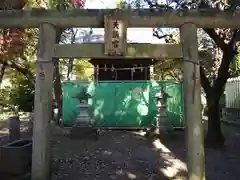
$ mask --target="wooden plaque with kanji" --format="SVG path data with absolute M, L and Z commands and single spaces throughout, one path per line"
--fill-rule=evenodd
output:
M 108 15 L 109 16 L 105 16 L 105 21 L 104 25 L 105 31 L 105 55 L 112 56 L 122 56 L 126 55 L 126 48 L 127 38 L 126 34 L 127 32 L 127 28 L 126 24 L 124 20 L 119 20 L 115 19 Z

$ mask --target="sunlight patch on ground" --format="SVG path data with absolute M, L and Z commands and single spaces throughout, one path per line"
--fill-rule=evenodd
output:
M 9 133 L 8 129 L 4 128 L 5 129 L 1 129 L 0 132 L 1 135 L 7 135 Z
M 176 180 L 177 180 L 177 174 L 184 171 L 185 171 L 186 173 L 187 169 L 186 163 L 175 157 L 174 156 L 170 150 L 165 146 L 163 145 L 159 139 L 157 139 L 153 141 L 153 146 L 157 149 L 161 151 L 160 155 L 166 163 L 167 165 L 163 168 L 160 169 L 160 170 L 166 177 L 171 178 L 176 178 Z
M 153 145 L 156 149 L 161 150 L 162 153 L 171 153 L 171 152 L 168 148 L 163 145 L 159 139 L 157 139 L 153 141 Z
M 145 131 L 141 131 L 139 132 L 133 132 L 133 134 L 136 134 L 141 136 L 145 136 L 146 134 L 146 132 Z
M 0 134 L 3 135 L 8 135 L 9 133 L 9 132 L 8 128 L 4 128 L 0 129 Z M 27 132 L 28 131 L 28 127 L 20 127 L 20 132 Z
M 159 150 L 161 158 L 163 159 L 166 165 L 164 168 L 160 168 L 160 170 L 164 175 L 170 179 L 177 180 L 181 180 L 186 179 L 180 175 L 184 172 L 187 172 L 187 167 L 186 163 L 175 157 L 174 153 L 171 152 L 160 140 L 161 139 L 157 139 L 152 142 L 152 143 L 155 149 Z M 145 132 L 134 132 L 134 134 L 139 134 L 137 135 L 143 136 L 147 133 Z M 177 177 L 180 176 L 182 177 Z
M 124 175 L 128 177 L 128 179 L 133 180 L 137 178 L 137 175 L 128 171 L 125 171 L 121 169 L 122 170 L 117 170 L 116 173 L 116 175 L 120 176 L 124 176 Z M 111 177 L 111 179 L 115 179 L 115 177 Z
M 0 114 L 0 121 L 6 121 L 9 117 L 14 116 L 15 116 L 15 114 L 11 112 L 7 113 L 4 113 Z M 28 115 L 29 117 L 28 113 L 24 113 L 20 112 L 19 114 L 21 122 L 22 121 L 28 121 Z
M 136 175 L 130 172 L 128 172 L 126 173 L 128 178 L 131 179 L 136 179 L 138 177 Z

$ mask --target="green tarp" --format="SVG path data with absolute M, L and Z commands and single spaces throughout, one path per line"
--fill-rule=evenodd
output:
M 79 110 L 77 106 L 79 103 L 79 99 L 83 99 L 84 92 L 89 94 L 88 102 L 90 106 L 88 111 L 90 116 L 93 120 L 95 126 L 104 127 L 136 128 L 151 127 L 155 122 L 156 110 L 156 100 L 155 95 L 162 87 L 169 96 L 167 100 L 167 116 L 170 123 L 175 127 L 183 127 L 184 124 L 183 119 L 183 109 L 182 88 L 182 84 L 172 81 L 128 81 L 124 82 L 112 81 L 84 82 L 77 81 L 75 82 L 63 82 L 63 110 L 62 115 L 64 124 L 70 126 L 77 117 L 79 113 Z

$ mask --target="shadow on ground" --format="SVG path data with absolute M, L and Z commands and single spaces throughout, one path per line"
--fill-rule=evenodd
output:
M 120 180 L 134 179 L 139 180 L 152 180 L 185 179 L 186 173 L 186 168 L 184 163 L 176 157 L 173 153 L 159 147 L 157 142 L 154 143 L 147 139 L 139 133 L 126 132 L 106 131 L 101 134 L 99 140 L 95 141 L 70 139 L 59 134 L 55 134 L 53 137 L 53 155 L 54 159 L 53 166 L 53 179 L 63 180 L 68 179 L 75 180 L 80 179 L 93 180 L 102 179 L 109 180 L 113 179 Z
M 130 179 L 143 180 L 185 180 L 187 174 L 186 170 L 184 132 L 180 131 L 168 134 L 162 134 L 159 139 L 149 139 L 139 132 L 119 132 L 113 131 L 107 132 L 103 132 L 98 140 L 73 139 L 68 136 L 69 130 L 52 125 L 52 157 L 52 180 L 76 180 L 80 179 L 93 180 L 113 180 L 126 180 Z M 206 149 L 206 180 L 238 180 L 240 175 L 239 167 L 240 163 L 240 128 L 223 124 L 223 130 L 226 141 L 226 147 L 221 150 Z M 7 143 L 7 134 L 0 132 L 0 141 Z M 21 125 L 24 130 L 28 123 L 23 121 Z M 22 138 L 28 136 L 26 132 L 22 132 Z M 1 130 L 7 127 L 1 126 Z
M 120 180 L 134 179 L 139 180 L 185 180 L 187 175 L 185 156 L 186 150 L 185 151 L 184 131 L 175 132 L 170 134 L 161 135 L 160 139 L 149 139 L 137 132 L 104 132 L 97 141 L 82 140 L 72 139 L 61 134 L 59 130 L 55 130 L 52 137 L 53 151 L 53 175 L 52 179 L 64 180 L 67 179 L 75 180 L 80 179 L 93 180 L 102 179 L 109 180 L 113 179 Z M 222 150 L 218 150 L 206 149 L 206 179 L 209 180 L 238 180 L 240 175 L 238 168 L 240 164 L 240 154 L 239 156 L 240 148 L 240 128 L 226 125 L 223 125 L 223 131 L 226 138 L 226 147 Z

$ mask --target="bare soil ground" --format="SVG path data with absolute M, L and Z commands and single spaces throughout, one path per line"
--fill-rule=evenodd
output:
M 104 132 L 97 141 L 92 140 L 74 140 L 53 131 L 56 135 L 53 135 L 53 155 L 54 159 L 53 166 L 53 175 L 52 179 L 67 180 L 67 179 L 76 180 L 99 180 L 112 180 L 110 179 L 121 180 L 133 179 L 140 180 L 182 180 L 186 179 L 185 149 L 184 132 L 178 132 L 163 135 L 159 140 L 151 140 L 146 138 L 138 132 L 118 132 L 114 131 L 110 132 Z M 239 180 L 240 174 L 239 168 L 240 162 L 240 127 L 236 127 L 228 125 L 223 125 L 223 129 L 226 140 L 226 147 L 221 150 L 206 149 L 206 180 Z
M 125 132 L 107 131 L 102 133 L 98 140 L 74 139 L 65 135 L 69 132 L 53 125 L 52 130 L 52 180 L 113 180 L 162 180 L 182 180 L 186 179 L 185 149 L 184 132 L 177 132 L 161 136 L 160 140 L 152 140 L 145 138 L 140 132 Z M 223 125 L 223 129 L 226 140 L 226 147 L 221 150 L 206 149 L 206 180 L 239 180 L 240 174 L 239 168 L 240 162 L 240 127 L 228 125 Z M 0 129 L 0 141 L 6 141 L 3 131 L 3 125 Z M 23 127 L 27 126 L 26 122 L 23 122 Z

